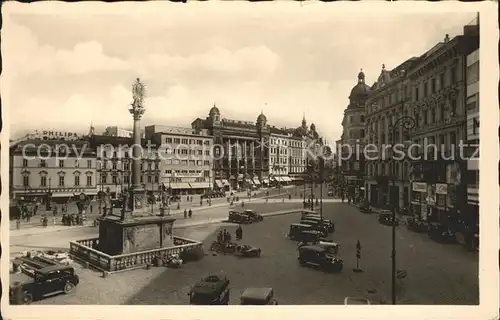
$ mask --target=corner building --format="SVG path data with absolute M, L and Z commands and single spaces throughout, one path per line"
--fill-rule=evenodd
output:
M 353 87 L 349 96 L 349 104 L 344 113 L 342 124 L 343 129 L 342 136 L 340 140 L 342 148 L 338 151 L 341 155 L 342 159 L 341 166 L 341 172 L 345 186 L 344 187 L 348 197 L 352 199 L 366 196 L 364 189 L 365 169 L 363 149 L 365 144 L 365 104 L 371 89 L 365 82 L 365 74 L 361 71 L 358 75 L 358 83 Z

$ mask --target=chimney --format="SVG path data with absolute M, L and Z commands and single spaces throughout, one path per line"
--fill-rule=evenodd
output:
M 444 43 L 446 43 L 450 41 L 449 36 L 449 34 L 446 34 L 445 36 Z

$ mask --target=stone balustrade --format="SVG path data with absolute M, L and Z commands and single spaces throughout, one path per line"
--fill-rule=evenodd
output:
M 98 250 L 99 238 L 94 238 L 72 241 L 70 243 L 70 253 L 75 259 L 89 263 L 89 265 L 102 271 L 115 272 L 125 270 L 129 270 L 145 266 L 152 263 L 155 257 L 163 257 L 175 254 L 180 254 L 184 251 L 197 250 L 203 250 L 203 244 L 194 240 L 173 236 L 174 246 L 143 251 L 119 255 L 112 256 Z

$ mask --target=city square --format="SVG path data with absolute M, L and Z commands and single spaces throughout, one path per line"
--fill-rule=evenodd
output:
M 284 31 L 273 33 L 252 19 L 230 28 L 214 16 L 204 17 L 228 37 L 194 41 L 211 52 L 207 57 L 172 35 L 170 27 L 161 26 L 175 41 L 161 44 L 130 35 L 154 53 L 122 50 L 123 35 L 100 16 L 87 32 L 100 40 L 83 44 L 61 29 L 61 48 L 73 47 L 73 52 L 102 55 L 103 66 L 84 65 L 70 68 L 65 53 L 55 60 L 46 56 L 38 69 L 27 63 L 15 77 L 16 89 L 31 75 L 40 75 L 53 97 L 39 99 L 44 102 L 72 95 L 59 109 L 46 109 L 51 118 L 41 125 L 19 89 L 13 91 L 19 108 L 13 109 L 9 153 L 9 210 L 8 215 L 10 275 L 9 300 L 11 305 L 53 306 L 118 305 L 441 305 L 480 306 L 479 223 L 479 82 L 479 13 L 460 13 L 444 27 L 438 19 L 424 26 L 429 34 L 399 53 L 384 49 L 370 57 L 341 54 L 324 66 L 325 57 L 303 60 L 313 43 L 322 42 L 314 32 L 337 29 L 329 18 L 319 24 L 297 13 L 313 31 L 304 33 L 299 44 Z M 52 29 L 43 15 L 33 20 L 14 15 L 10 23 L 14 31 L 57 47 L 45 34 Z M 79 98 L 62 88 L 58 97 L 52 81 L 64 82 L 75 90 L 81 81 Z M 409 29 L 418 34 L 423 23 L 408 16 Z M 371 31 L 374 26 L 362 20 L 353 30 Z M 101 71 L 103 88 L 88 79 Z M 332 55 L 340 46 L 321 45 L 322 50 Z M 101 38 L 100 30 L 109 29 L 113 37 Z M 65 68 L 44 69 L 50 62 L 59 67 L 63 60 Z M 229 40 L 239 42 L 233 56 Z M 390 42 L 389 30 L 379 36 Z M 245 22 L 260 31 L 252 34 Z M 403 21 L 396 17 L 391 27 Z M 301 50 L 287 50 L 293 44 Z M 369 46 L 356 43 L 360 50 Z M 439 29 L 429 29 L 433 22 Z

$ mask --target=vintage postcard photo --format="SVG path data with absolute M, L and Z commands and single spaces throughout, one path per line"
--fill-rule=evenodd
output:
M 125 317 L 145 306 L 185 306 L 167 318 L 205 317 L 231 309 L 190 308 L 186 306 L 270 306 L 247 311 L 242 317 L 285 314 L 293 317 L 332 313 L 317 305 L 345 307 L 334 312 L 366 312 L 383 317 L 393 305 L 411 306 L 397 312 L 432 315 L 493 318 L 498 310 L 498 121 L 494 55 L 498 37 L 495 7 L 487 4 L 395 5 L 380 3 L 335 4 L 282 2 L 265 4 L 216 2 L 180 4 L 161 2 L 138 4 L 61 3 L 7 4 L 3 7 L 2 46 L 2 91 L 4 130 L 2 144 L 2 270 L 3 292 L 2 307 L 8 318 L 32 315 L 50 316 L 47 310 L 73 311 L 90 318 L 117 315 L 120 309 L 105 306 L 138 306 Z M 289 306 L 315 306 L 298 310 Z M 442 310 L 435 306 L 460 306 Z M 166 316 L 158 307 L 156 317 Z

